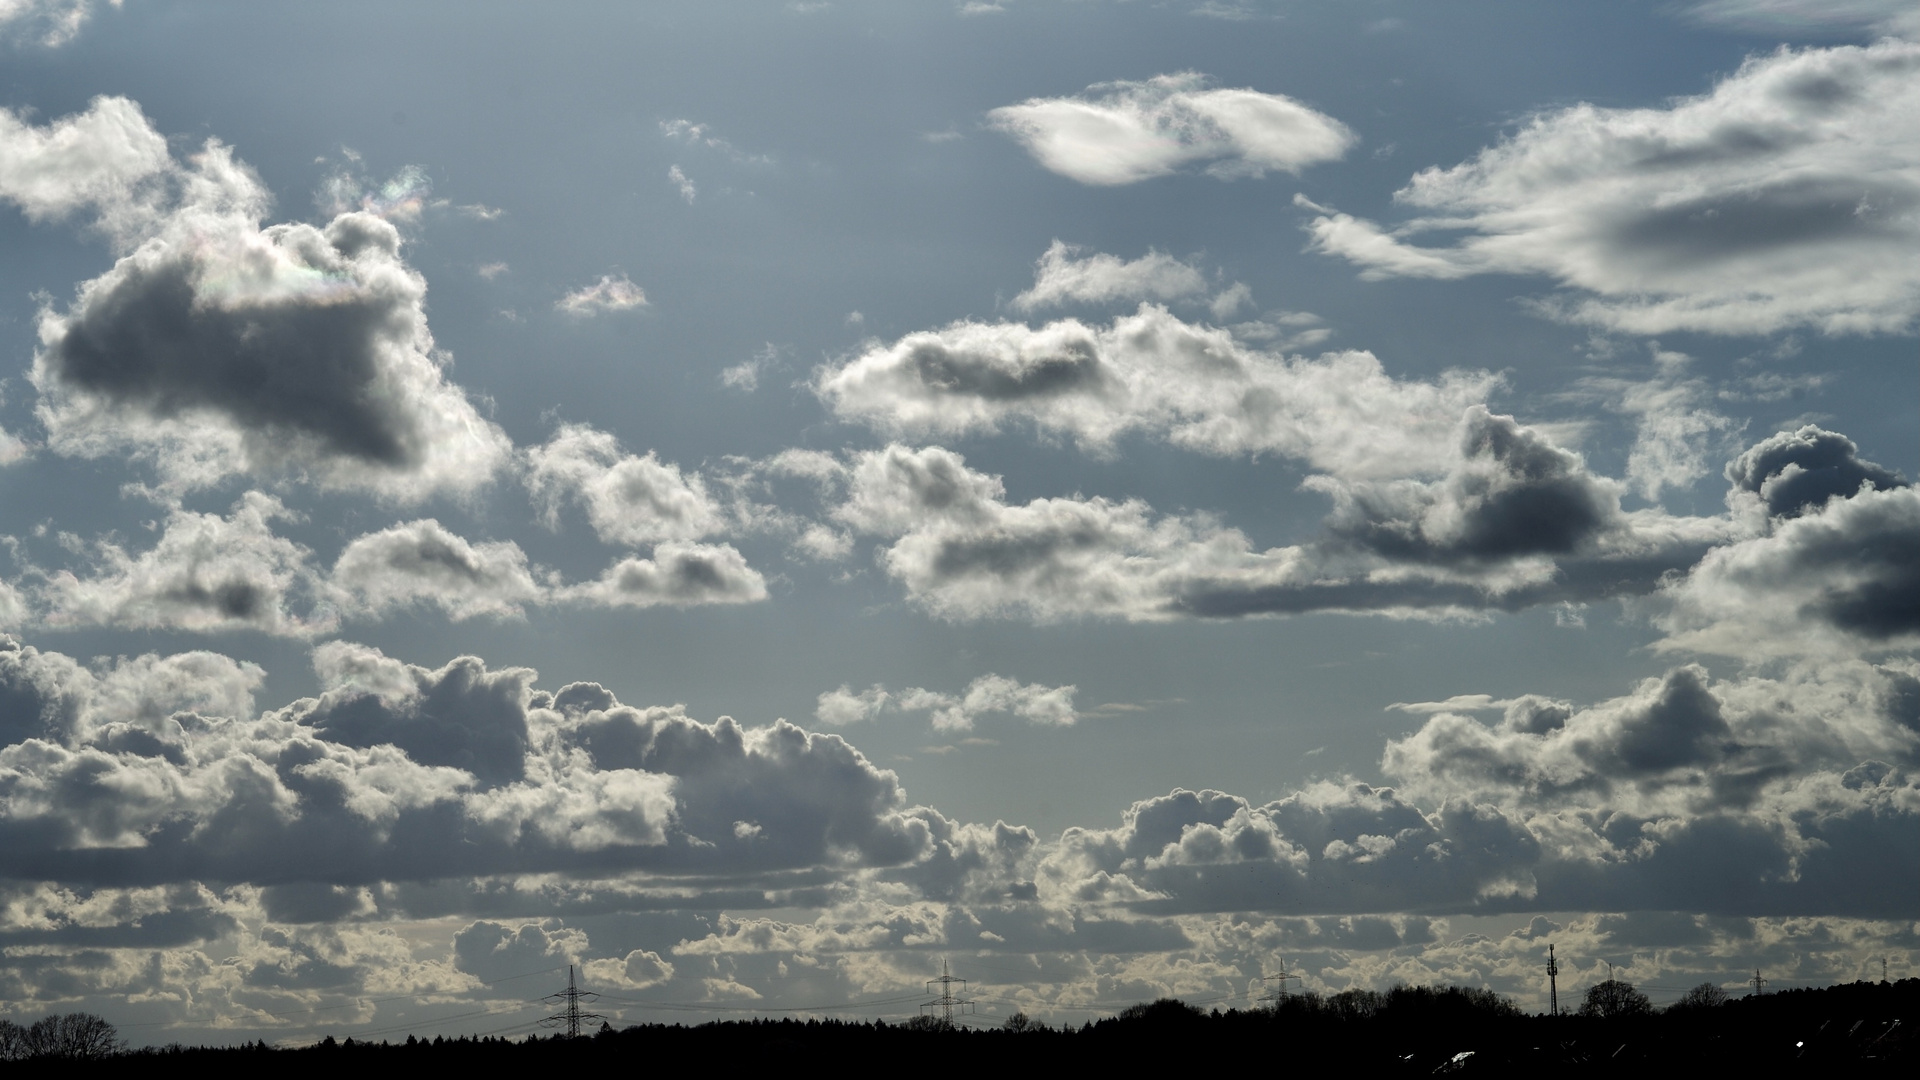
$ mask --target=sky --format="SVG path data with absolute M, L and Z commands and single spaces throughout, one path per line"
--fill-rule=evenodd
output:
M 570 964 L 614 1024 L 774 1015 L 909 1018 L 944 963 L 970 986 L 975 1022 L 1077 1022 L 1160 996 L 1244 1009 L 1269 992 L 1445 983 L 1488 987 L 1542 1012 L 1551 944 L 1564 1002 L 1611 971 L 1665 1002 L 1696 984 L 1795 986 L 1914 974 L 1920 961 L 1920 502 L 1920 25 L 1907 3 L 1726 0 L 1536 4 L 1310 0 L 308 5 L 0 0 L 0 1017 L 97 1012 L 136 1045 L 535 1032 Z

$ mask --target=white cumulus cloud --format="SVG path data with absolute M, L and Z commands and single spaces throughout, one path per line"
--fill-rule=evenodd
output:
M 1130 262 L 1105 253 L 1082 254 L 1083 249 L 1056 239 L 1037 262 L 1034 286 L 1015 296 L 1010 305 L 1019 312 L 1074 303 L 1100 304 L 1146 300 L 1170 301 L 1190 298 L 1205 292 L 1207 285 L 1204 275 L 1193 266 L 1155 250 Z
M 652 451 L 641 457 L 624 452 L 615 437 L 586 425 L 563 424 L 546 444 L 526 450 L 526 483 L 549 525 L 557 528 L 561 506 L 570 501 L 583 505 L 596 535 L 609 544 L 640 545 L 665 540 L 692 540 L 720 531 L 727 525 L 724 513 L 698 474 L 688 475 L 676 464 L 661 462 Z
M 1370 352 L 1335 352 L 1313 359 L 1283 357 L 1248 345 L 1227 330 L 1187 323 L 1158 305 L 1147 304 L 1103 327 L 1068 318 L 1044 324 L 960 322 L 870 346 L 862 354 L 818 372 L 813 388 L 838 415 L 892 434 L 950 436 L 991 432 L 1022 421 L 1045 433 L 1070 436 L 1097 452 L 1129 432 L 1149 434 L 1186 448 L 1221 455 L 1272 452 L 1303 459 L 1315 467 L 1348 475 L 1404 474 L 1424 467 L 1451 441 L 1462 409 L 1483 400 L 1499 379 L 1485 372 L 1450 372 L 1433 382 L 1394 379 Z
M 568 293 L 555 303 L 558 309 L 572 315 L 587 316 L 630 310 L 648 305 L 644 292 L 624 274 L 616 275 L 604 275 L 596 282 Z
M 1285 96 L 1246 89 L 1209 88 L 1205 76 L 1191 72 L 1157 76 L 1146 81 L 1097 84 L 1080 97 L 1036 98 L 990 111 L 991 124 L 1018 141 L 1047 169 L 1088 185 L 1121 185 L 1170 174 L 1185 167 L 1205 163 L 1208 174 L 1223 178 L 1263 176 L 1269 170 L 1296 174 L 1309 165 L 1338 159 L 1359 140 L 1343 123 Z

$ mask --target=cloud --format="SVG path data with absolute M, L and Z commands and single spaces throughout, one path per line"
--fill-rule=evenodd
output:
M 357 617 L 381 617 L 392 611 L 422 604 L 435 605 L 456 621 L 478 616 L 520 617 L 526 604 L 543 601 L 546 591 L 534 580 L 524 552 L 512 541 L 472 544 L 444 528 L 436 519 L 421 519 L 362 536 L 348 544 L 334 565 L 330 581 L 343 610 Z
M 330 217 L 358 210 L 391 221 L 416 224 L 429 203 L 432 187 L 430 178 L 423 167 L 416 165 L 403 166 L 387 183 L 372 185 L 351 166 L 347 169 L 335 172 L 324 181 L 316 199 L 319 209 Z
M 1912 778 L 1886 760 L 1913 762 L 1920 738 L 1913 721 L 1875 704 L 1904 699 L 1909 672 L 1852 661 L 1794 668 L 1785 678 L 1715 682 L 1697 665 L 1643 681 L 1631 694 L 1586 708 L 1538 710 L 1533 700 L 1518 702 L 1493 726 L 1446 712 L 1431 718 L 1416 734 L 1389 743 L 1381 767 L 1416 797 L 1492 800 L 1523 821 L 1555 858 L 1534 869 L 1537 910 L 1594 903 L 1575 899 L 1580 888 L 1601 889 L 1599 906 L 1759 912 L 1788 910 L 1872 914 L 1903 887 L 1898 875 L 1872 869 L 1870 847 L 1884 831 L 1905 828 L 1919 807 Z
M 67 570 L 48 574 L 36 592 L 48 625 L 58 627 L 97 625 L 126 628 L 227 632 L 244 630 L 298 638 L 331 631 L 334 621 L 324 613 L 297 614 L 298 599 L 310 596 L 313 576 L 308 548 L 272 533 L 272 522 L 297 518 L 277 498 L 258 492 L 247 492 L 226 516 L 197 513 L 175 507 L 168 512 L 158 542 L 148 551 L 134 556 L 113 541 L 97 541 L 92 552 L 94 566 L 84 577 Z
M 1571 554 L 1590 546 L 1599 535 L 1620 525 L 1619 486 L 1588 472 L 1578 455 L 1556 446 L 1539 433 L 1477 405 L 1466 411 L 1459 464 L 1437 483 L 1414 480 L 1343 482 L 1330 477 L 1310 477 L 1306 486 L 1329 493 L 1336 503 L 1328 524 L 1336 535 L 1391 557 L 1420 562 L 1470 562 L 1518 556 Z
M 624 956 L 590 961 L 582 966 L 583 977 L 600 985 L 608 985 L 628 990 L 645 989 L 672 981 L 676 972 L 675 966 L 653 951 L 642 949 L 633 949 Z
M 884 687 L 877 684 L 856 694 L 849 685 L 843 684 L 837 689 L 821 693 L 816 700 L 815 719 L 831 726 L 842 726 L 872 719 L 878 716 L 892 700 L 892 696 Z
M 673 1000 L 752 1000 L 771 1010 L 911 991 L 937 956 L 961 950 L 1000 974 L 1002 1007 L 1058 1018 L 1055 1009 L 1181 993 L 1251 1003 L 1249 980 L 1277 953 L 1316 990 L 1467 981 L 1531 994 L 1548 940 L 1561 946 L 1563 982 L 1603 977 L 1602 954 L 1639 980 L 1682 986 L 1744 964 L 1800 979 L 1845 979 L 1890 942 L 1904 964 L 1915 869 L 1884 854 L 1913 831 L 1920 795 L 1906 766 L 1920 756 L 1920 717 L 1881 711 L 1876 704 L 1919 697 L 1912 665 L 1808 664 L 1785 677 L 1720 680 L 1682 665 L 1613 699 L 1578 708 L 1535 695 L 1433 703 L 1506 712 L 1486 723 L 1440 708 L 1383 756 L 1394 788 L 1345 778 L 1311 784 L 1261 804 L 1226 792 L 1181 790 L 1131 802 L 1111 827 L 1072 827 L 1051 843 L 1016 825 L 960 823 L 906 801 L 896 779 L 831 735 L 691 721 L 679 708 L 630 708 L 591 682 L 541 692 L 532 672 L 463 658 L 436 670 L 402 663 L 363 646 L 327 645 L 315 655 L 323 693 L 248 721 L 261 672 L 208 653 L 85 665 L 14 642 L 0 644 L 0 723 L 33 717 L 0 751 L 1 980 L 15 1003 L 165 993 L 160 1018 L 306 1033 L 310 1010 L 416 993 L 502 1006 L 518 999 L 481 983 L 575 964 L 597 989 L 656 987 Z M 21 830 L 51 803 L 77 832 L 58 845 Z M 233 847 L 297 852 L 277 864 L 249 849 L 250 876 L 218 878 Z M 94 750 L 87 774 L 59 771 L 74 748 Z M 298 799 L 261 801 L 273 782 L 298 789 Z M 1481 916 L 1465 934 L 1451 914 Z
M 997 712 L 1014 714 L 1039 725 L 1071 726 L 1078 717 L 1073 705 L 1075 685 L 1052 687 L 1039 684 L 1024 684 L 996 673 L 975 677 L 962 694 L 954 695 L 911 686 L 896 696 L 878 684 L 856 694 L 846 685 L 819 695 L 814 716 L 823 723 L 839 726 L 873 719 L 886 710 L 930 712 L 933 730 L 950 733 L 970 731 L 980 715 Z
M 1749 658 L 1911 650 L 1920 639 L 1920 491 L 1908 485 L 1880 491 L 1867 479 L 1852 497 L 1833 496 L 1823 506 L 1773 521 L 1769 534 L 1715 548 L 1685 575 L 1668 583 L 1660 598 L 1672 606 L 1655 620 L 1670 635 L 1659 647 Z
M 1685 14 L 1695 21 L 1749 31 L 1770 33 L 1784 31 L 1841 32 L 1865 30 L 1908 37 L 1920 31 L 1920 15 L 1916 15 L 1911 5 L 1898 0 L 1701 0 L 1685 8 Z
M 652 451 L 641 457 L 623 452 L 616 437 L 586 425 L 566 424 L 544 445 L 525 450 L 525 481 L 550 527 L 558 527 L 560 508 L 568 500 L 584 506 L 596 535 L 604 542 L 635 546 L 666 540 L 693 540 L 724 530 L 727 518 L 699 475 L 686 476 L 678 465 L 660 462 Z
M 1920 106 L 1920 44 L 1885 39 L 1871 46 L 1781 51 L 1750 59 L 1708 94 L 1678 100 L 1667 108 L 1609 109 L 1584 104 L 1538 115 L 1504 142 L 1453 168 L 1424 170 L 1395 196 L 1399 202 L 1434 213 L 1394 231 L 1296 199 L 1318 215 L 1307 226 L 1313 249 L 1355 261 L 1369 280 L 1400 276 L 1450 278 L 1489 272 L 1547 275 L 1573 292 L 1543 303 L 1543 310 L 1570 321 L 1643 334 L 1688 330 L 1722 334 L 1763 334 L 1804 325 L 1832 334 L 1910 332 L 1920 311 L 1920 274 L 1904 254 L 1920 242 L 1920 138 L 1898 120 Z M 1436 229 L 1467 232 L 1450 247 L 1418 247 L 1407 237 Z
M 1333 913 L 1407 910 L 1411 892 L 1406 885 L 1417 875 L 1426 911 L 1471 908 L 1478 896 L 1539 857 L 1538 842 L 1519 824 L 1493 807 L 1453 800 L 1429 816 L 1391 790 L 1360 783 L 1321 783 L 1261 807 L 1222 792 L 1177 790 L 1167 796 L 1135 802 L 1115 830 L 1069 828 L 1042 861 L 1036 879 L 1045 895 L 1073 896 L 1085 902 L 1107 901 L 1155 912 L 1234 910 Z
M 1122 81 L 1089 86 L 1086 96 L 1074 98 L 1036 98 L 990 111 L 990 124 L 1019 142 L 1043 167 L 1084 184 L 1105 186 L 1128 184 L 1173 173 L 1186 166 L 1207 163 L 1205 172 L 1219 178 L 1260 177 L 1270 170 L 1296 174 L 1306 166 L 1340 158 L 1359 140 L 1345 125 L 1290 98 L 1246 89 L 1206 89 L 1207 77 L 1192 72 L 1158 76 L 1143 82 Z
M 757 389 L 762 372 L 780 363 L 782 350 L 772 343 L 768 343 L 749 359 L 723 369 L 719 378 L 723 385 L 750 394 Z
M 1590 377 L 1579 380 L 1577 396 L 1591 396 L 1613 411 L 1637 418 L 1634 440 L 1629 450 L 1625 479 L 1632 490 L 1649 501 L 1658 500 L 1666 489 L 1686 490 L 1709 473 L 1708 458 L 1731 449 L 1730 441 L 1742 425 L 1707 406 L 1714 396 L 1704 379 L 1686 377 L 1686 369 L 1692 359 L 1684 354 L 1660 348 L 1657 341 L 1650 346 L 1658 370 L 1652 379 L 1638 380 L 1616 377 Z
M 0 35 L 34 39 L 40 45 L 50 48 L 61 46 L 72 40 L 93 13 L 94 0 L 0 0 Z M 113 7 L 119 7 L 124 0 L 107 0 Z
M 249 491 L 225 517 L 171 508 L 154 547 L 136 555 L 107 538 L 75 549 L 92 564 L 80 570 L 48 570 L 29 564 L 23 585 L 0 590 L 0 614 L 13 626 L 37 625 L 59 629 L 98 626 L 214 633 L 246 631 L 304 639 L 334 633 L 341 619 L 374 620 L 427 605 L 457 622 L 476 617 L 520 618 L 528 605 L 580 605 L 606 607 L 689 606 L 756 602 L 767 598 L 764 578 L 731 546 L 668 541 L 655 546 L 652 559 L 624 558 L 594 580 L 565 585 L 555 573 L 532 567 L 522 548 L 510 541 L 471 543 L 432 519 L 411 520 L 361 536 L 346 544 L 328 574 L 315 567 L 309 548 L 273 533 L 274 521 L 298 519 L 273 496 Z
M 1743 495 L 1756 496 L 1770 517 L 1791 517 L 1822 508 L 1832 498 L 1854 496 L 1865 486 L 1882 492 L 1906 486 L 1905 481 L 1892 471 L 1859 457 L 1857 445 L 1845 436 L 1808 424 L 1792 432 L 1780 432 L 1754 445 L 1727 465 L 1725 472 L 1733 487 L 1731 497 L 1737 501 Z
M 668 179 L 674 184 L 683 200 L 691 206 L 696 200 L 698 191 L 695 183 L 676 165 L 671 165 L 668 171 Z
M 171 170 L 173 164 L 165 138 L 153 129 L 137 103 L 123 97 L 96 97 L 85 111 L 36 128 L 12 111 L 0 109 L 0 197 L 17 205 L 33 221 L 57 220 L 75 211 L 131 197 L 136 184 Z M 0 9 L 0 25 L 4 24 L 5 9 Z
M 0 159 L 15 164 L 4 195 L 34 214 L 54 216 L 88 205 L 123 253 L 108 272 L 83 284 L 64 312 L 48 305 L 37 318 L 40 342 L 29 378 L 41 396 L 36 412 L 56 453 L 88 457 L 125 453 L 154 460 L 173 487 L 207 486 L 235 473 L 302 476 L 323 485 L 412 500 L 437 490 L 468 492 L 487 482 L 507 452 L 508 440 L 447 380 L 424 315 L 425 280 L 400 258 L 401 237 L 385 219 L 360 211 L 338 215 L 324 228 L 303 224 L 260 225 L 269 199 L 255 175 L 212 140 L 183 164 L 155 158 L 155 134 L 131 101 L 102 98 L 85 114 L 35 130 L 8 117 L 0 126 Z
M 1070 436 L 1095 452 L 1106 451 L 1117 438 L 1138 431 L 1188 449 L 1219 455 L 1272 452 L 1306 460 L 1316 468 L 1351 475 L 1401 475 L 1418 470 L 1452 439 L 1462 409 L 1484 399 L 1499 380 L 1488 373 L 1449 372 L 1433 383 L 1389 378 L 1374 355 L 1359 351 L 1327 354 L 1316 360 L 1282 357 L 1246 346 L 1228 331 L 1186 323 L 1157 305 L 1146 304 L 1104 328 L 1065 318 L 1035 329 L 1021 323 L 958 322 L 937 330 L 915 332 L 817 372 L 813 389 L 838 416 L 891 434 L 950 436 L 994 432 L 1024 422 L 1044 434 Z
M 545 966 L 551 970 L 577 962 L 588 949 L 587 935 L 577 930 L 526 922 L 516 927 L 487 920 L 471 922 L 453 937 L 454 964 L 460 970 L 486 981 L 526 975 Z
M 737 163 L 761 165 L 771 164 L 773 160 L 770 156 L 743 152 L 728 140 L 715 134 L 710 125 L 692 122 L 683 118 L 659 122 L 659 129 L 663 137 L 689 146 L 715 152 Z
M 1056 239 L 1036 263 L 1035 284 L 1010 301 L 1014 310 L 1023 312 L 1074 303 L 1100 304 L 1146 300 L 1170 301 L 1189 298 L 1206 292 L 1206 278 L 1196 267 L 1154 250 L 1131 262 L 1101 252 L 1076 258 L 1083 249 Z
M 193 651 L 162 657 L 152 654 L 101 662 L 91 668 L 58 652 L 44 652 L 9 636 L 0 636 L 0 690 L 8 705 L 0 714 L 0 737 L 7 746 L 35 738 L 62 745 L 97 743 L 141 748 L 147 754 L 184 753 L 187 736 L 178 714 L 247 715 L 254 709 L 254 694 L 266 676 L 260 667 L 211 652 Z
M 1530 429 L 1475 405 L 1456 424 L 1456 443 L 1438 458 L 1446 471 L 1439 479 L 1345 480 L 1311 477 L 1307 485 L 1335 497 L 1326 539 L 1303 545 L 1256 550 L 1244 534 L 1203 515 L 1165 517 L 1138 500 L 1072 497 L 1008 504 L 1000 479 L 968 468 L 961 456 L 938 446 L 915 450 L 897 445 L 855 456 L 834 518 L 857 532 L 884 538 L 875 559 L 915 603 L 944 618 L 1022 617 L 1045 621 L 1091 616 L 1135 620 L 1263 615 L 1331 611 L 1445 615 L 1653 591 L 1663 574 L 1689 565 L 1732 528 L 1725 519 L 1672 518 L 1659 511 L 1621 512 L 1617 483 L 1587 472 L 1582 461 Z
M 625 311 L 647 306 L 648 302 L 642 289 L 631 282 L 624 273 L 618 276 L 604 275 L 595 283 L 569 293 L 555 304 L 558 309 L 572 315 L 586 317 L 613 312 Z
M 943 733 L 970 731 L 979 715 L 991 712 L 1010 713 L 1040 725 L 1071 726 L 1076 718 L 1072 700 L 1077 688 L 1072 685 L 1053 687 L 1036 684 L 1024 684 L 1003 676 L 988 674 L 974 679 L 963 694 L 957 696 L 910 687 L 899 697 L 899 708 L 910 711 L 931 711 L 932 728 Z
M 604 607 L 644 607 L 752 603 L 768 598 L 764 577 L 747 564 L 743 556 L 729 544 L 712 545 L 673 541 L 657 544 L 651 558 L 627 557 L 616 562 L 596 580 L 555 590 L 555 600 Z
M 1576 710 L 1531 694 L 1508 704 L 1504 718 L 1491 724 L 1441 710 L 1412 735 L 1389 742 L 1381 764 L 1396 788 L 1351 781 L 1319 782 L 1262 806 L 1222 792 L 1182 790 L 1134 803 L 1115 829 L 1072 828 L 1040 853 L 1035 879 L 1047 903 L 1116 906 L 1142 913 L 1254 911 L 1314 914 L 1601 910 L 1898 917 L 1916 875 L 1873 854 L 1920 814 L 1920 787 L 1900 768 L 1868 754 L 1913 761 L 1920 731 L 1889 716 L 1833 709 L 1842 701 L 1872 700 L 1898 679 L 1857 662 L 1844 668 L 1810 669 L 1785 680 L 1753 679 L 1717 683 L 1699 666 L 1677 668 L 1619 698 Z
M 108 886 L 210 880 L 274 885 L 313 882 L 344 886 L 492 874 L 630 872 L 747 876 L 795 870 L 898 866 L 928 856 L 931 838 L 924 814 L 908 812 L 894 774 L 875 768 L 843 741 L 784 724 L 746 730 L 730 719 L 701 724 L 677 708 L 633 709 L 594 684 L 574 684 L 554 694 L 534 690 L 534 672 L 461 657 L 436 670 L 401 663 L 365 646 L 332 642 L 314 651 L 323 693 L 253 717 L 250 698 L 263 673 L 209 653 L 122 661 L 98 674 L 61 655 L 9 642 L 0 647 L 0 690 L 9 696 L 7 743 L 0 754 L 0 877 Z

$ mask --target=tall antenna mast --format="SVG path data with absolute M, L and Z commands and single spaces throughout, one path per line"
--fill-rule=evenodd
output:
M 961 995 L 965 993 L 966 980 L 951 977 L 947 962 L 943 959 L 941 976 L 927 982 L 929 992 L 934 993 L 934 987 L 938 984 L 939 990 L 933 1000 L 923 1003 L 921 1010 L 938 1009 L 943 1025 L 948 1028 L 952 1028 L 956 1006 L 964 1014 L 973 1010 L 975 1002 L 955 994 L 953 989 L 955 984 L 959 984 Z
M 1547 966 L 1547 972 L 1549 979 L 1550 1016 L 1558 1016 L 1557 999 L 1557 975 L 1559 970 L 1554 951 L 1554 945 L 1550 943 L 1549 948 L 1549 958 Z
M 578 989 L 575 982 L 574 967 L 571 963 L 568 967 L 568 984 L 565 990 L 542 999 L 550 1004 L 562 1006 L 559 1011 L 539 1021 L 543 1027 L 556 1027 L 564 1025 L 569 1039 L 579 1038 L 581 1021 L 606 1020 L 602 1014 L 581 1011 L 579 1004 L 583 1001 L 590 1003 L 597 1000 L 598 994 Z
M 1765 987 L 1768 981 L 1762 977 L 1760 969 L 1756 968 L 1753 978 L 1749 981 L 1755 988 L 1756 995 L 1763 995 Z

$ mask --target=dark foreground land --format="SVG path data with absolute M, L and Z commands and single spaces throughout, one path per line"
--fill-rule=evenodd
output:
M 642 1025 L 575 1039 L 443 1039 L 398 1043 L 325 1043 L 304 1047 L 148 1048 L 93 1062 L 39 1061 L 9 1063 L 16 1076 L 184 1069 L 222 1073 L 244 1070 L 262 1076 L 381 1074 L 488 1065 L 522 1069 L 627 1070 L 690 1066 L 705 1070 L 858 1061 L 884 1067 L 916 1069 L 988 1066 L 1004 1069 L 1101 1066 L 1137 1070 L 1189 1070 L 1199 1067 L 1333 1068 L 1354 1076 L 1614 1075 L 1638 1068 L 1692 1067 L 1720 1076 L 1733 1069 L 1847 1070 L 1849 1075 L 1912 1075 L 1920 1057 L 1920 978 L 1889 984 L 1862 983 L 1741 998 L 1718 1004 L 1613 1017 L 1525 1015 L 1494 993 L 1458 988 L 1402 988 L 1387 992 L 1295 996 L 1274 1010 L 1207 1012 L 1167 999 L 1078 1027 L 947 1028 L 925 1019 L 906 1023 L 778 1020 L 719 1022 L 695 1026 Z

